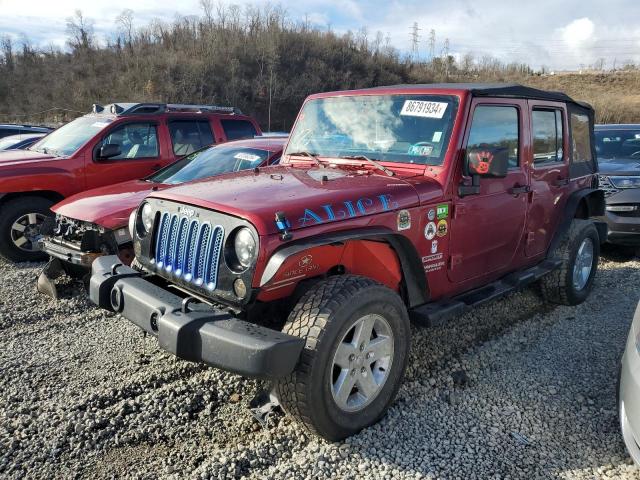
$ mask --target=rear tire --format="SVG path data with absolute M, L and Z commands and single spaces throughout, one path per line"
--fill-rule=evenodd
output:
M 554 253 L 554 257 L 562 260 L 561 266 L 540 280 L 541 292 L 544 299 L 551 303 L 567 305 L 576 305 L 585 301 L 591 291 L 598 266 L 600 251 L 600 241 L 598 231 L 591 220 L 573 219 L 568 233 Z
M 16 198 L 9 200 L 0 207 L 0 256 L 12 262 L 37 261 L 47 260 L 47 255 L 37 249 L 35 242 L 42 220 L 53 215 L 50 209 L 54 202 L 44 198 L 31 196 Z
M 407 311 L 400 297 L 390 289 L 364 277 L 345 275 L 333 277 L 317 284 L 304 294 L 291 313 L 283 332 L 306 339 L 306 344 L 295 371 L 275 384 L 277 395 L 284 410 L 301 422 L 309 431 L 331 441 L 341 440 L 378 421 L 384 414 L 397 394 L 405 371 L 410 345 L 410 325 Z

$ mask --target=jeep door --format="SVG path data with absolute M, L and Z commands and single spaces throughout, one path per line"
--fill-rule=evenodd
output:
M 466 151 L 470 149 L 508 149 L 509 169 L 505 178 L 481 178 L 479 193 L 461 197 L 458 191 L 454 191 L 454 211 L 451 220 L 450 256 L 448 274 L 451 281 L 456 283 L 469 282 L 474 285 L 511 269 L 522 241 L 527 213 L 528 190 L 528 174 L 525 159 L 529 147 L 528 132 L 528 111 L 526 101 L 513 99 L 482 99 L 472 101 L 462 154 L 459 159 L 457 179 L 466 184 L 471 184 L 471 178 L 464 176 L 462 168 Z
M 86 163 L 86 188 L 89 189 L 129 180 L 142 178 L 174 160 L 173 155 L 169 154 L 161 140 L 161 128 L 167 128 L 156 120 L 144 120 L 140 119 L 118 123 L 105 132 L 88 152 L 88 157 Z M 104 159 L 101 154 L 101 148 L 106 145 L 118 145 L 119 153 Z
M 527 220 L 525 253 L 529 258 L 545 253 L 563 211 L 557 205 L 563 205 L 562 198 L 568 189 L 569 179 L 569 150 L 566 108 L 564 103 L 546 102 L 528 100 L 531 123 L 531 150 L 528 154 L 527 162 L 531 180 L 531 203 Z

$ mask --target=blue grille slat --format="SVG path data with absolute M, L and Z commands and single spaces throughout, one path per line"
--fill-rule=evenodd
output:
M 184 216 L 163 212 L 160 216 L 155 248 L 155 263 L 166 272 L 172 272 L 174 276 L 198 286 L 202 286 L 212 290 L 216 288 L 219 262 L 224 240 L 224 228 L 219 225 L 213 226 L 207 222 L 200 223 L 196 218 L 191 220 Z

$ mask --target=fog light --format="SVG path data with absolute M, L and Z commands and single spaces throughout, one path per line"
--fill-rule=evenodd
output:
M 239 278 L 234 281 L 233 286 L 234 292 L 237 297 L 241 299 L 245 298 L 247 291 L 246 286 L 242 279 Z

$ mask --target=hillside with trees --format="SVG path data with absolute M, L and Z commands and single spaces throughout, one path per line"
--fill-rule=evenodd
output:
M 18 43 L 7 37 L 0 39 L 0 121 L 39 122 L 62 122 L 88 111 L 92 103 L 107 103 L 115 101 L 149 101 L 233 105 L 257 117 L 264 129 L 288 131 L 304 98 L 311 93 L 391 84 L 451 81 L 500 81 L 519 82 L 542 88 L 558 89 L 595 104 L 601 121 L 640 121 L 640 75 L 634 67 L 621 72 L 577 75 L 543 75 L 522 64 L 506 64 L 489 57 L 476 59 L 468 55 L 457 61 L 452 55 L 434 57 L 428 62 L 414 62 L 389 45 L 380 32 L 372 36 L 365 29 L 345 34 L 315 28 L 305 22 L 292 22 L 279 7 L 227 6 L 202 0 L 202 16 L 178 18 L 171 23 L 154 21 L 143 27 L 134 27 L 134 11 L 123 11 L 115 20 L 119 34 L 106 43 L 97 41 L 91 22 L 78 11 L 67 23 L 68 48 L 36 48 L 26 39 Z

